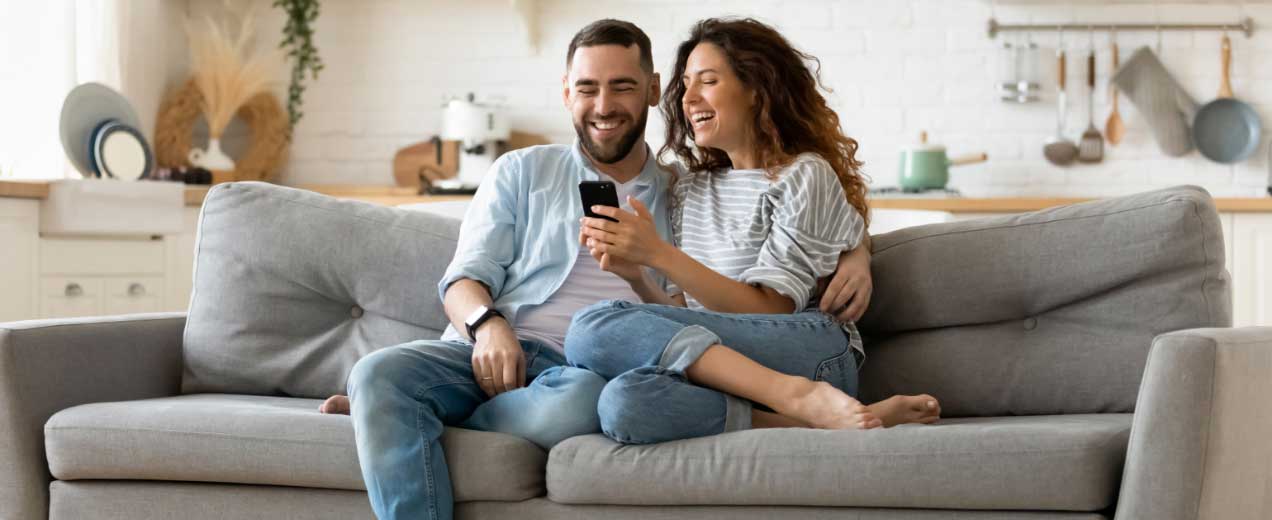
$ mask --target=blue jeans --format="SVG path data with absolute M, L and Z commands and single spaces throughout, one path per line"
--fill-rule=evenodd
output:
M 528 386 L 488 398 L 475 382 L 471 364 L 473 347 L 466 342 L 421 340 L 379 350 L 360 359 L 351 371 L 347 387 L 360 466 L 374 512 L 381 519 L 452 519 L 454 495 L 440 440 L 445 425 L 457 425 L 471 429 L 508 433 L 529 439 L 545 449 L 571 436 L 600 432 L 596 405 L 605 380 L 588 371 L 566 366 L 563 355 L 534 341 L 523 341 Z
M 760 314 L 729 314 L 659 305 L 606 301 L 588 307 L 575 314 L 565 342 L 566 356 L 571 365 L 591 370 L 608 380 L 600 396 L 598 408 L 603 433 L 617 441 L 636 445 L 697 437 L 750 428 L 752 404 L 744 399 L 690 383 L 684 373 L 711 345 L 722 344 L 775 371 L 827 382 L 854 397 L 857 392 L 858 357 L 841 325 L 822 312 L 811 311 L 782 315 Z

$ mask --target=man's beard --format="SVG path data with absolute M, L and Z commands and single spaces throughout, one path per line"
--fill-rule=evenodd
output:
M 575 123 L 575 130 L 585 150 L 592 159 L 603 164 L 613 164 L 628 156 L 637 142 L 639 141 L 647 122 L 649 107 L 645 105 L 636 124 L 632 126 L 630 130 L 619 138 L 616 146 L 611 150 L 604 150 L 592 139 L 587 129 L 587 123 Z

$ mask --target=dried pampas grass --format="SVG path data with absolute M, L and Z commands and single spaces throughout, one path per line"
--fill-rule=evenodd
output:
M 289 118 L 277 96 L 270 92 L 260 92 L 247 101 L 237 112 L 250 131 L 250 147 L 236 160 L 235 169 L 227 180 L 259 180 L 270 181 L 277 176 L 287 161 Z M 202 95 L 193 78 L 166 94 L 161 105 L 155 127 L 154 148 L 157 164 L 161 167 L 189 166 L 188 155 L 192 145 L 192 135 L 203 105 Z
M 242 13 L 237 36 L 232 38 L 229 30 L 208 17 L 200 27 L 186 20 L 185 28 L 189 41 L 194 82 L 202 95 L 200 105 L 208 124 L 211 137 L 218 139 L 237 111 L 254 96 L 269 89 L 275 82 L 273 75 L 282 65 L 282 56 L 280 51 L 273 49 L 246 56 L 253 38 L 253 16 L 248 12 Z

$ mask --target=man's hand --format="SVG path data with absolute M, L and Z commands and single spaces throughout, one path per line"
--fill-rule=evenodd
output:
M 525 376 L 525 357 L 519 341 L 505 320 L 495 317 L 479 328 L 475 339 L 472 360 L 473 373 L 477 383 L 488 396 L 493 397 L 498 394 L 524 386 Z
M 833 315 L 840 321 L 858 321 L 869 306 L 873 288 L 870 267 L 870 254 L 864 242 L 855 249 L 841 254 L 836 271 L 821 299 L 819 310 Z

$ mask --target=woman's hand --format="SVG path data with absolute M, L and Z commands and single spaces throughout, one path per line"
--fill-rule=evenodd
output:
M 644 281 L 644 274 L 641 265 L 636 263 L 617 258 L 609 254 L 599 251 L 595 246 L 596 240 L 586 236 L 581 228 L 579 238 L 580 246 L 589 248 L 590 255 L 598 262 L 602 270 L 615 274 L 633 286 Z
M 871 255 L 864 243 L 853 250 L 841 254 L 837 268 L 826 290 L 822 295 L 819 308 L 823 312 L 834 315 L 840 321 L 858 321 L 869 306 L 873 290 L 870 266 Z
M 657 268 L 660 262 L 668 258 L 668 250 L 674 248 L 659 237 L 653 217 L 646 207 L 637 199 L 629 197 L 628 200 L 635 213 L 631 213 L 618 208 L 607 206 L 593 206 L 593 213 L 615 218 L 618 222 L 598 218 L 584 217 L 582 221 L 581 234 L 592 241 L 591 246 L 594 250 L 611 257 L 611 263 L 615 260 L 625 260 L 633 263 Z

